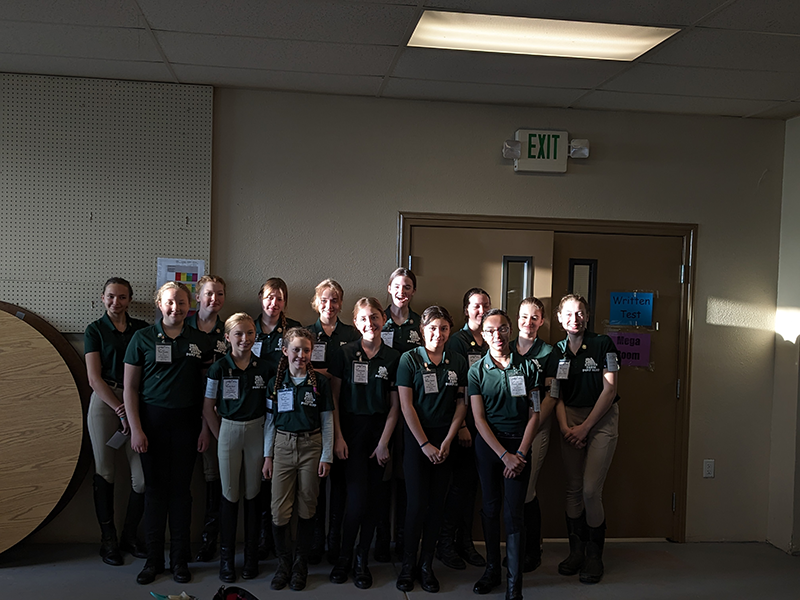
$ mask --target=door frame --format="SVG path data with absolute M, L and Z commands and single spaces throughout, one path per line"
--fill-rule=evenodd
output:
M 397 265 L 411 268 L 414 264 L 409 253 L 412 227 L 419 226 L 488 229 L 546 230 L 561 233 L 615 234 L 678 237 L 682 238 L 682 272 L 675 275 L 681 280 L 681 306 L 678 367 L 679 388 L 676 392 L 676 451 L 674 459 L 672 536 L 671 541 L 685 542 L 686 522 L 691 371 L 692 327 L 693 320 L 695 263 L 698 225 L 686 223 L 660 223 L 656 222 L 545 218 L 516 216 L 476 215 L 465 215 L 446 213 L 400 212 L 398 214 Z

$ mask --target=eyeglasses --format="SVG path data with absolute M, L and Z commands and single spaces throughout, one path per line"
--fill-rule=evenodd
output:
M 487 329 L 483 330 L 483 333 L 491 337 L 496 333 L 503 335 L 508 334 L 510 330 L 510 326 L 505 325 L 495 329 Z

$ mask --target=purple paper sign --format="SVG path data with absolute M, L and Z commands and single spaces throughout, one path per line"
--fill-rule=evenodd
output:
M 650 355 L 651 335 L 646 333 L 609 332 L 608 334 L 611 338 L 619 351 L 621 365 L 625 366 L 644 367 L 650 367 Z

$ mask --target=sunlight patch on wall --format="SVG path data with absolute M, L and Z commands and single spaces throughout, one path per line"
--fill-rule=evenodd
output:
M 708 298 L 706 322 L 712 325 L 774 331 L 776 324 L 776 314 L 769 306 L 739 302 L 712 296 Z
M 779 307 L 776 312 L 775 325 L 775 331 L 786 341 L 795 343 L 800 333 L 800 308 L 788 307 Z

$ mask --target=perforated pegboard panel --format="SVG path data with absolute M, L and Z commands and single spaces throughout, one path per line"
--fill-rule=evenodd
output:
M 157 256 L 208 260 L 210 251 L 210 219 L 213 89 L 205 86 L 0 74 L 0 109 L 2 128 L 0 139 L 0 300 L 23 306 L 49 320 L 61 333 L 82 332 L 88 323 L 102 315 L 103 308 L 99 298 L 104 281 L 111 276 L 126 277 L 134 287 L 133 315 L 152 321 Z

